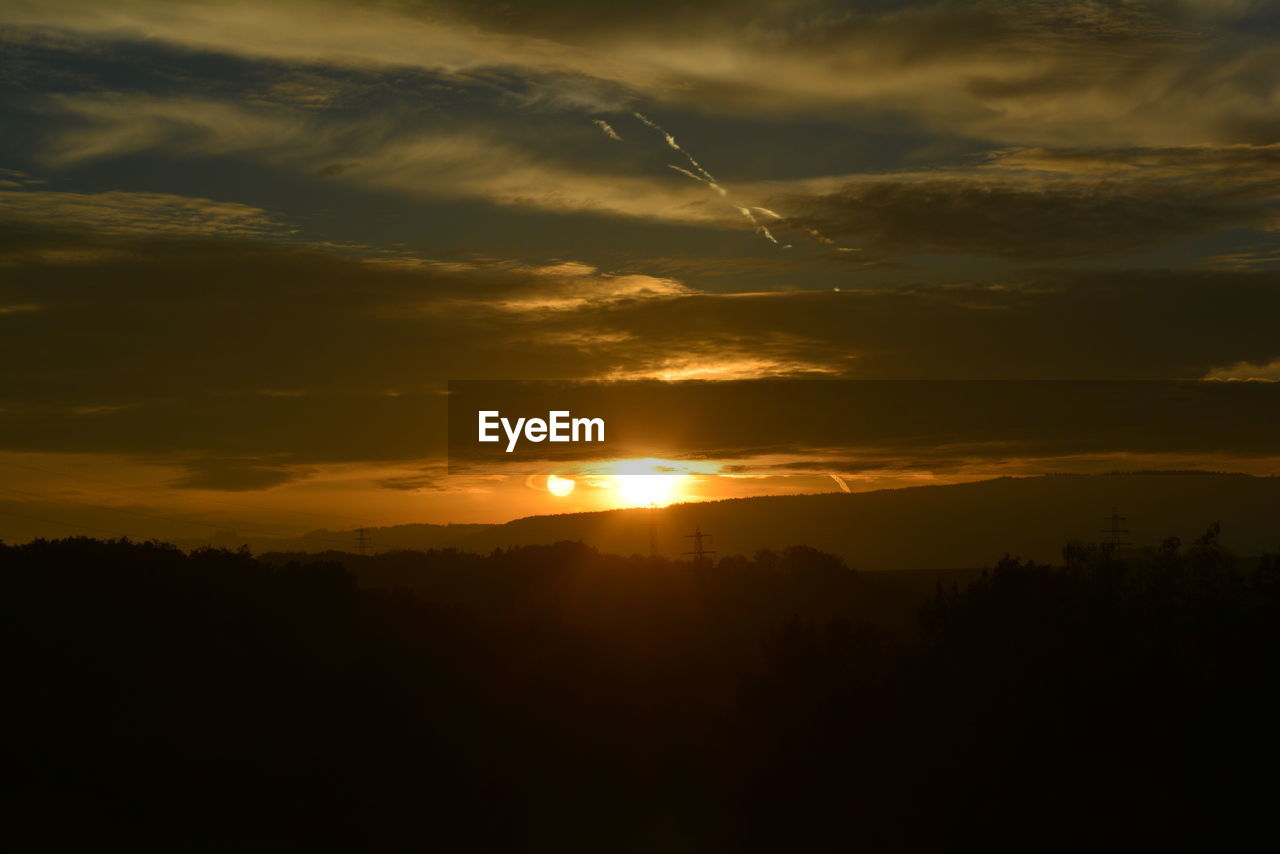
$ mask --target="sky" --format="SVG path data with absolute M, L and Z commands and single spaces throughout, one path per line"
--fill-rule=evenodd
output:
M 659 501 L 950 482 L 1006 474 L 1188 466 L 1275 474 L 1279 455 L 1249 444 L 1196 447 L 1136 442 L 1103 454 L 1059 447 L 846 449 L 754 446 L 645 462 L 662 480 L 583 479 L 574 490 L 515 471 L 447 474 L 444 423 L 448 380 L 737 381 L 766 379 L 931 380 L 1280 380 L 1280 12 L 1274 4 L 1242 2 L 705 2 L 529 3 L 8 0 L 0 13 L 0 538 L 77 533 L 196 538 L 227 530 L 264 534 L 368 524 L 475 522 Z

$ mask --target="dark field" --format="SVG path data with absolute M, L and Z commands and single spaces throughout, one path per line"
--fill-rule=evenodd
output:
M 1114 848 L 1188 843 L 1227 848 L 1273 838 L 1277 744 L 1274 660 L 1280 645 L 1280 563 L 1270 557 L 1238 564 L 1211 533 L 1193 544 L 1116 555 L 1104 548 L 1070 545 L 1056 568 L 1004 560 L 988 572 L 855 573 L 831 556 L 804 547 L 705 564 L 610 556 L 570 542 L 477 555 L 450 551 L 302 561 L 212 550 L 188 554 L 162 545 L 73 539 L 0 548 L 11 678 L 10 763 L 17 849 L 586 851 L 897 850 Z

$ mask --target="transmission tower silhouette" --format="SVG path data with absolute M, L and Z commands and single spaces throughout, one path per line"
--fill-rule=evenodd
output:
M 700 525 L 695 527 L 695 532 L 684 536 L 694 540 L 694 550 L 682 553 L 693 557 L 695 562 L 703 562 L 716 553 L 714 550 L 708 550 L 703 548 L 703 539 L 710 540 L 712 535 L 701 532 Z
M 1121 528 L 1121 523 L 1126 522 L 1128 517 L 1120 516 L 1117 509 L 1113 507 L 1113 511 L 1108 520 L 1110 526 L 1101 532 L 1110 536 L 1106 544 L 1112 552 L 1117 551 L 1121 548 L 1131 546 L 1131 543 L 1122 541 L 1122 536 L 1130 533 L 1129 529 Z
M 357 529 L 356 544 L 358 554 L 362 555 L 367 555 L 370 550 L 372 539 L 365 527 L 362 526 Z

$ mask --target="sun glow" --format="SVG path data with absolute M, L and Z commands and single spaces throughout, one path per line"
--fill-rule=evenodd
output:
M 625 506 L 665 506 L 676 500 L 682 476 L 671 474 L 625 474 L 612 477 L 617 486 L 619 496 Z
M 570 478 L 565 478 L 552 474 L 547 477 L 546 484 L 546 489 L 553 495 L 557 497 L 564 497 L 570 495 L 574 490 L 576 485 L 574 480 Z

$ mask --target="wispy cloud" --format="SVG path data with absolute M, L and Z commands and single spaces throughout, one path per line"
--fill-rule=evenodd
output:
M 1239 362 L 1233 365 L 1215 367 L 1205 375 L 1205 379 L 1220 380 L 1235 380 L 1280 382 L 1280 357 L 1265 363 Z
M 623 139 L 608 122 L 602 119 L 594 119 L 593 122 L 608 138 L 616 141 L 620 141 Z
M 642 176 L 585 170 L 520 149 L 480 128 L 474 132 L 392 133 L 387 125 L 378 122 L 326 123 L 309 113 L 278 108 L 259 110 L 203 99 L 108 96 L 63 99 L 62 109 L 81 120 L 81 126 L 60 136 L 50 155 L 52 164 L 63 165 L 141 152 L 161 151 L 187 157 L 233 155 L 259 160 L 277 167 L 355 185 L 430 198 L 476 198 L 502 205 L 557 211 L 575 211 L 732 227 L 731 217 L 700 194 Z
M 0 190 L 0 217 L 29 223 L 90 232 L 99 235 L 135 236 L 265 237 L 291 234 L 297 230 L 268 211 L 244 204 L 170 194 L 122 192 L 82 193 L 24 189 L 20 190 Z
M 611 87 L 623 95 L 608 97 L 615 109 L 629 97 L 729 114 L 826 115 L 841 109 L 900 112 L 940 130 L 1014 144 L 1136 145 L 1273 142 L 1280 130 L 1279 49 L 1269 38 L 1247 35 L 1260 25 L 1254 4 L 1168 3 L 1105 4 L 1085 1 L 1031 4 L 1002 0 L 973 4 L 934 2 L 879 9 L 850 9 L 846 4 L 799 2 L 710 7 L 672 19 L 661 5 L 611 20 L 572 17 L 568 26 L 551 30 L 495 25 L 484 10 L 468 4 L 341 3 L 323 0 L 270 3 L 137 0 L 107 4 L 85 0 L 18 0 L 5 5 L 0 21 L 26 31 L 51 31 L 93 41 L 140 40 L 298 65 L 420 68 L 470 82 L 501 69 L 533 79 L 562 103 L 591 101 L 590 90 Z
M 690 180 L 688 187 L 637 172 L 617 173 L 519 147 L 485 130 L 401 134 L 378 122 L 345 123 L 286 108 L 256 109 L 205 99 L 110 96 L 63 98 L 62 108 L 82 123 L 58 137 L 50 150 L 55 166 L 153 150 L 184 156 L 238 156 L 350 185 L 427 198 L 472 198 L 504 206 L 591 213 L 729 229 L 743 223 L 774 244 L 789 229 L 832 249 L 860 250 L 859 259 L 899 259 L 922 253 L 996 257 L 1024 261 L 1143 251 L 1170 241 L 1236 228 L 1274 229 L 1280 221 L 1274 202 L 1280 195 L 1280 149 L 1276 144 L 1099 149 L 1004 149 L 964 167 L 742 183 L 731 194 L 701 171 L 672 164 L 670 168 Z M 221 228 L 278 229 L 249 210 L 223 208 L 217 215 Z M 187 230 L 200 227 L 189 210 L 167 227 Z M 70 198 L 48 206 L 51 215 L 69 216 Z M 28 191 L 10 190 L 11 205 L 35 199 Z M 693 187 L 714 189 L 711 199 Z

